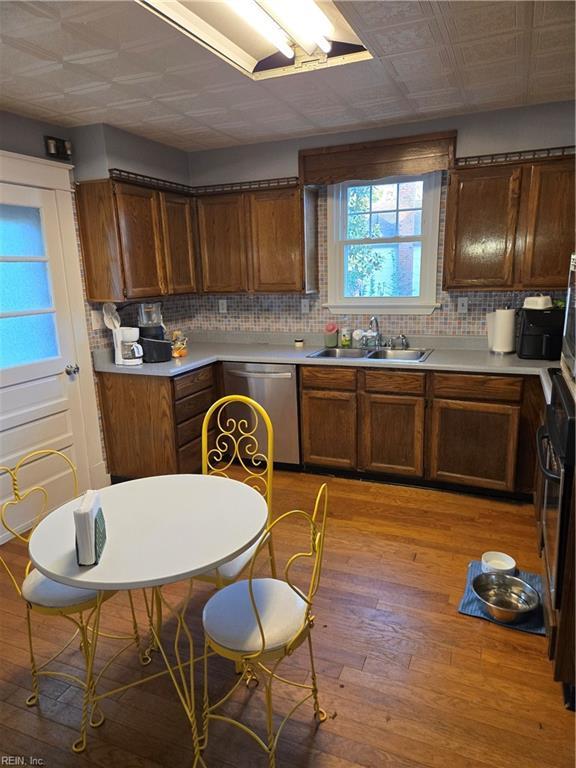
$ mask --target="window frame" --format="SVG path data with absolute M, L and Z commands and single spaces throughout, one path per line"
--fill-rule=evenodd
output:
M 327 208 L 328 220 L 327 245 L 328 249 L 328 301 L 324 306 L 335 314 L 369 314 L 377 312 L 381 314 L 430 314 L 441 306 L 437 301 L 437 277 L 442 171 L 413 175 L 396 175 L 373 180 L 352 180 L 328 186 Z M 413 238 L 408 237 L 349 239 L 345 237 L 347 221 L 347 189 L 354 186 L 367 186 L 414 181 L 423 180 L 420 295 L 416 297 L 345 297 L 344 292 L 344 246 L 351 243 L 366 244 L 413 242 Z

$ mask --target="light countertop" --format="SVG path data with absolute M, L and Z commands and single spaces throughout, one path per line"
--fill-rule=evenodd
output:
M 131 375 L 173 377 L 219 361 L 288 364 L 379 368 L 383 369 L 438 370 L 481 373 L 539 375 L 550 367 L 558 366 L 558 362 L 542 360 L 521 360 L 515 354 L 495 355 L 484 349 L 469 349 L 453 348 L 435 349 L 423 363 L 412 363 L 405 361 L 381 361 L 370 359 L 307 358 L 309 354 L 318 350 L 322 346 L 306 345 L 302 350 L 286 344 L 201 342 L 193 341 L 189 346 L 189 356 L 164 363 L 144 364 L 137 366 L 116 366 L 113 361 L 113 351 L 109 349 L 94 350 L 94 369 L 99 372 L 116 373 Z

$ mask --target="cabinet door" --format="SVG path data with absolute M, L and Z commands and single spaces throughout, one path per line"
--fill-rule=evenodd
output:
M 375 394 L 361 394 L 360 399 L 359 458 L 361 468 L 373 472 L 380 472 L 417 477 L 422 477 L 423 471 L 424 427 L 424 417 L 425 403 L 424 398 Z
M 519 419 L 519 406 L 511 405 L 436 399 L 432 402 L 430 425 L 430 452 L 429 479 L 433 480 L 505 491 L 514 491 L 514 485 Z
M 172 294 L 189 293 L 196 291 L 195 265 L 195 257 L 192 219 L 193 213 L 193 200 L 180 195 L 161 193 L 162 223 L 163 227 L 165 260 L 168 292 Z
M 518 215 L 521 167 L 490 167 L 479 169 L 467 169 L 451 173 L 447 201 L 444 274 L 444 288 L 464 287 L 468 288 L 507 287 L 512 286 L 514 278 L 514 251 Z
M 351 469 L 356 468 L 356 444 L 357 413 L 355 392 L 339 392 L 304 390 L 302 394 L 301 406 L 302 432 L 302 457 L 304 463 L 338 468 Z
M 197 202 L 197 208 L 200 250 L 202 269 L 202 289 L 207 292 L 229 292 L 246 291 L 248 287 L 246 250 L 247 238 L 244 197 L 241 193 L 200 197 Z
M 247 195 L 250 224 L 250 243 L 252 274 L 252 287 L 254 291 L 270 292 L 275 291 L 303 291 L 302 216 L 302 209 L 299 188 L 292 188 L 254 192 Z
M 574 252 L 575 244 L 575 224 L 574 159 L 531 165 L 526 218 L 526 235 L 524 257 L 522 262 L 521 277 L 522 286 L 528 288 L 566 288 L 570 254 Z
M 114 190 L 116 202 L 127 299 L 156 296 L 166 293 L 166 285 L 164 267 L 164 255 L 162 242 L 159 201 L 158 192 L 146 188 L 124 184 L 114 184 Z

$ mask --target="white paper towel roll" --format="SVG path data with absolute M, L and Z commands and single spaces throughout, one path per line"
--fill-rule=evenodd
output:
M 515 309 L 502 309 L 486 315 L 487 322 L 488 344 L 490 351 L 500 353 L 509 353 L 515 351 Z

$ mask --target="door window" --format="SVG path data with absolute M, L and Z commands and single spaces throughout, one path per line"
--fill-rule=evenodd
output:
M 54 302 L 40 208 L 20 205 L 0 204 L 0 369 L 23 365 L 58 357 L 59 353 Z

